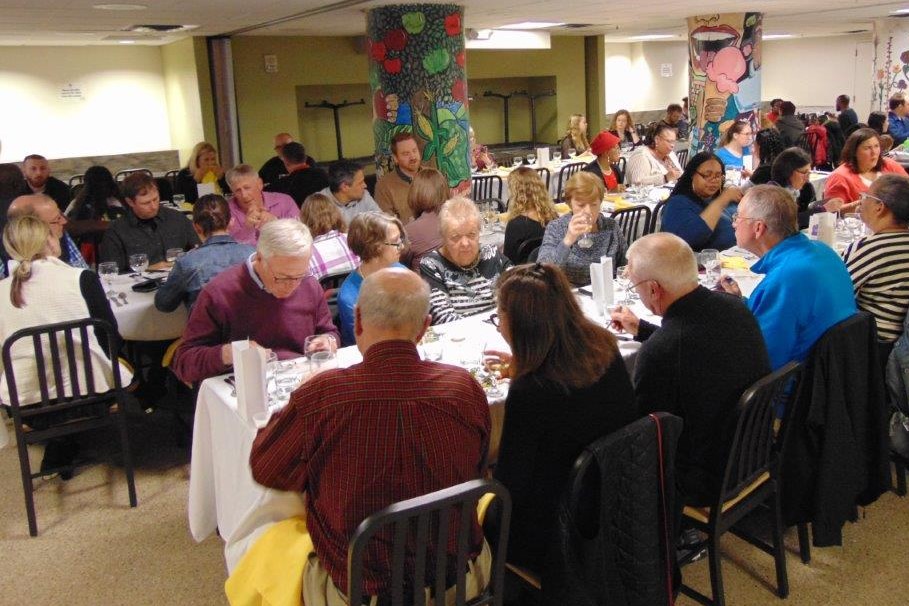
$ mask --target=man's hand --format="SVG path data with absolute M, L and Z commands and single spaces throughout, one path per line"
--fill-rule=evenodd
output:
M 222 345 L 221 352 L 221 357 L 222 363 L 226 366 L 233 366 L 232 347 L 231 343 L 226 344 Z M 249 340 L 249 347 L 260 347 L 255 341 Z
M 623 330 L 633 336 L 637 336 L 640 322 L 639 318 L 626 306 L 619 306 L 612 311 L 610 317 L 612 327 L 617 330 Z
M 736 281 L 731 277 L 725 274 L 719 279 L 718 284 L 722 289 L 724 291 L 735 296 L 742 297 L 742 293 L 740 288 Z

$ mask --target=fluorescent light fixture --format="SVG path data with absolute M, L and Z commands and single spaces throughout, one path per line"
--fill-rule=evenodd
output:
M 488 38 L 484 39 L 480 36 L 476 39 L 466 39 L 466 48 L 473 49 L 547 49 L 551 48 L 550 36 L 549 32 L 539 31 L 492 30 Z
M 93 5 L 94 9 L 102 10 L 121 11 L 133 11 L 146 10 L 147 6 L 141 4 L 116 3 L 112 4 L 99 4 Z
M 792 38 L 795 36 L 792 34 L 764 34 L 762 37 L 763 40 L 768 40 L 783 39 Z
M 891 11 L 890 14 L 895 15 L 909 14 L 909 8 L 902 8 L 904 9 L 899 9 Z
M 651 40 L 670 39 L 678 37 L 672 34 L 646 34 L 644 35 L 631 36 L 631 40 L 639 40 L 646 41 Z
M 531 30 L 551 28 L 566 25 L 562 22 L 535 22 L 530 21 L 524 22 L 500 26 L 498 29 L 509 30 Z

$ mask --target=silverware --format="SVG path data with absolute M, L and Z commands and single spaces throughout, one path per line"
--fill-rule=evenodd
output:
M 124 305 L 128 304 L 127 296 L 125 292 L 121 292 L 117 294 L 119 295 L 118 296 L 121 300 L 123 304 Z
M 114 303 L 115 303 L 118 308 L 122 307 L 121 303 L 120 302 L 115 293 L 115 294 L 112 295 L 108 297 L 108 300 L 113 302 Z

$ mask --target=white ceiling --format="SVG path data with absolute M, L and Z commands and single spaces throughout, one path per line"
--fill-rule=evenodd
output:
M 365 33 L 365 9 L 390 3 L 380 0 L 112 0 L 117 3 L 147 5 L 145 10 L 121 11 L 99 10 L 92 7 L 111 0 L 0 0 L 0 45 L 61 45 L 116 44 L 119 38 L 134 38 L 138 44 L 167 44 L 188 35 L 213 35 L 231 33 L 277 21 L 282 22 L 244 33 L 251 35 L 297 35 L 320 36 L 357 35 Z M 589 24 L 581 29 L 554 28 L 552 34 L 584 35 L 605 34 L 608 40 L 623 41 L 640 34 L 674 34 L 681 40 L 685 30 L 685 17 L 692 15 L 755 10 L 764 12 L 764 33 L 809 36 L 835 35 L 855 30 L 870 30 L 874 19 L 888 16 L 891 11 L 909 7 L 909 2 L 842 0 L 463 0 L 466 28 L 485 29 L 529 20 Z M 193 30 L 169 34 L 130 34 L 124 30 L 137 24 L 178 24 L 199 26 Z M 306 15 L 298 19 L 287 19 L 296 15 Z

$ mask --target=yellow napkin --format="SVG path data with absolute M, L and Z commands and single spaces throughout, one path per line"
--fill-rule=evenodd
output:
M 615 200 L 614 205 L 615 210 L 619 210 L 633 207 L 634 205 L 633 203 L 629 202 L 622 198 L 618 198 L 620 199 Z
M 725 269 L 737 269 L 746 270 L 750 269 L 751 264 L 744 257 L 736 256 L 734 257 L 722 257 L 722 267 Z
M 568 204 L 564 203 L 557 203 L 559 204 L 555 204 L 555 208 L 557 211 L 559 215 L 563 215 L 569 212 L 570 212 L 570 207 Z

